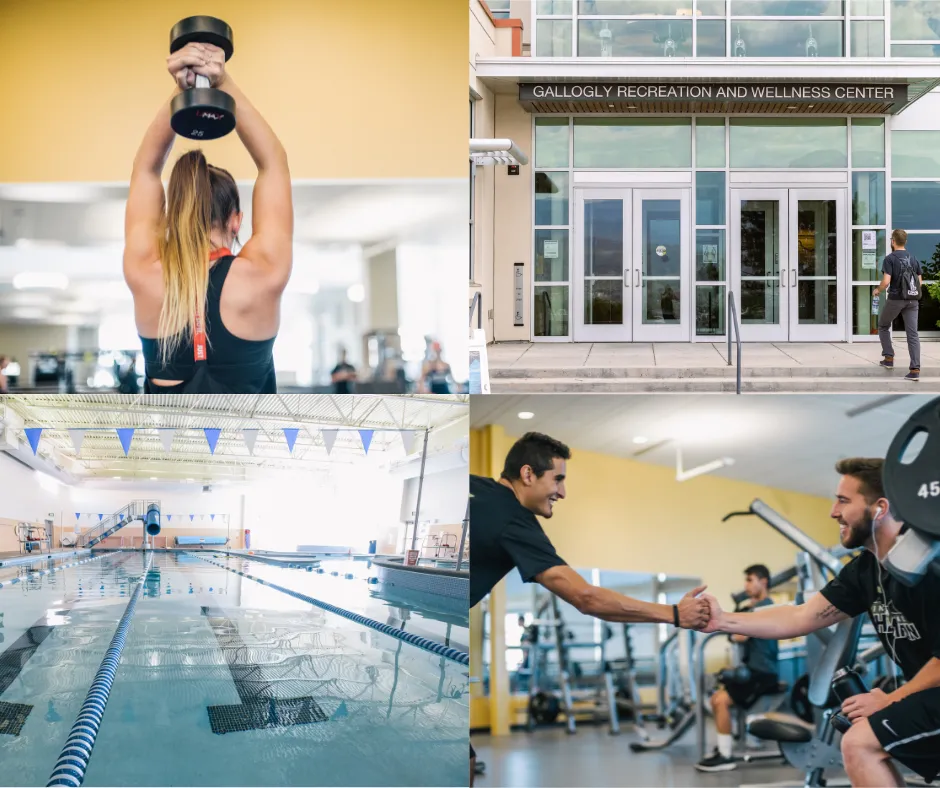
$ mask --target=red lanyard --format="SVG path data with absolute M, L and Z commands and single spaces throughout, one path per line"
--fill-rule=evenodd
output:
M 194 357 L 196 362 L 205 361 L 207 357 L 206 345 L 207 345 L 205 329 L 202 320 L 201 311 L 197 310 L 194 321 Z M 214 261 L 222 257 L 231 255 L 231 251 L 227 248 L 220 248 L 211 252 L 209 258 L 210 262 Z

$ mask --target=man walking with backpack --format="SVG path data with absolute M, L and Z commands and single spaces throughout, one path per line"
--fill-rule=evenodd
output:
M 873 291 L 873 296 L 878 296 L 883 290 L 888 292 L 879 317 L 879 334 L 884 358 L 880 362 L 881 366 L 891 369 L 894 365 L 894 356 L 891 335 L 892 324 L 898 316 L 903 316 L 910 358 L 910 370 L 905 379 L 913 381 L 919 381 L 920 365 L 920 347 L 918 331 L 919 302 L 922 291 L 922 265 L 905 247 L 908 236 L 906 230 L 896 229 L 891 234 L 891 253 L 885 257 L 882 268 L 883 280 Z

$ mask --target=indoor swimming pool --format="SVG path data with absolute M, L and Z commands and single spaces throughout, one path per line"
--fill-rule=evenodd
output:
M 208 558 L 282 586 L 465 652 L 468 639 L 466 622 L 412 605 L 406 610 L 374 594 L 365 579 L 285 568 L 207 551 L 203 554 L 154 552 L 151 570 L 145 574 L 147 556 L 139 552 L 115 552 L 91 559 L 76 555 L 50 561 L 52 565 L 85 562 L 42 575 L 21 565 L 0 570 L 0 785 L 46 785 L 138 582 L 143 584 L 84 779 L 84 785 L 326 786 L 331 785 L 464 785 L 467 779 L 468 667 L 209 563 Z M 49 569 L 45 558 L 30 567 Z

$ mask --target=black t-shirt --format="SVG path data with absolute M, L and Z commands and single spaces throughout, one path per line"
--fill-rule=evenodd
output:
M 899 286 L 900 282 L 898 274 L 899 268 L 899 260 L 906 258 L 908 262 L 913 270 L 915 276 L 919 276 L 923 274 L 921 263 L 911 254 L 906 250 L 901 250 L 888 254 L 883 261 L 882 272 L 889 275 L 891 279 L 888 290 L 888 298 L 892 300 L 896 300 L 900 299 Z
M 336 381 L 333 383 L 334 389 L 334 393 L 341 394 L 347 394 L 352 393 L 351 385 L 353 381 L 347 380 Z M 342 372 L 355 372 L 355 367 L 345 362 L 339 362 L 331 372 L 331 376 Z
M 905 677 L 908 681 L 933 657 L 940 657 L 940 577 L 930 572 L 914 587 L 906 587 L 881 567 L 879 580 L 879 566 L 873 553 L 865 550 L 846 565 L 838 576 L 820 591 L 824 597 L 838 609 L 850 616 L 855 617 L 867 611 L 890 659 L 893 653 Z
M 511 489 L 491 479 L 470 475 L 470 541 L 472 546 L 470 573 L 470 607 L 477 605 L 508 572 L 517 567 L 524 582 L 532 582 L 536 575 L 550 568 L 567 564 L 558 555 L 533 513 L 521 505 Z

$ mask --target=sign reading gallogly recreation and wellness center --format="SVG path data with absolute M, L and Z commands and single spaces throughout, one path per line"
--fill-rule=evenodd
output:
M 635 83 L 616 82 L 583 84 L 565 83 L 536 83 L 520 84 L 520 101 L 624 101 L 725 101 L 768 102 L 905 102 L 907 98 L 907 84 L 824 84 L 818 85 L 758 83 Z

